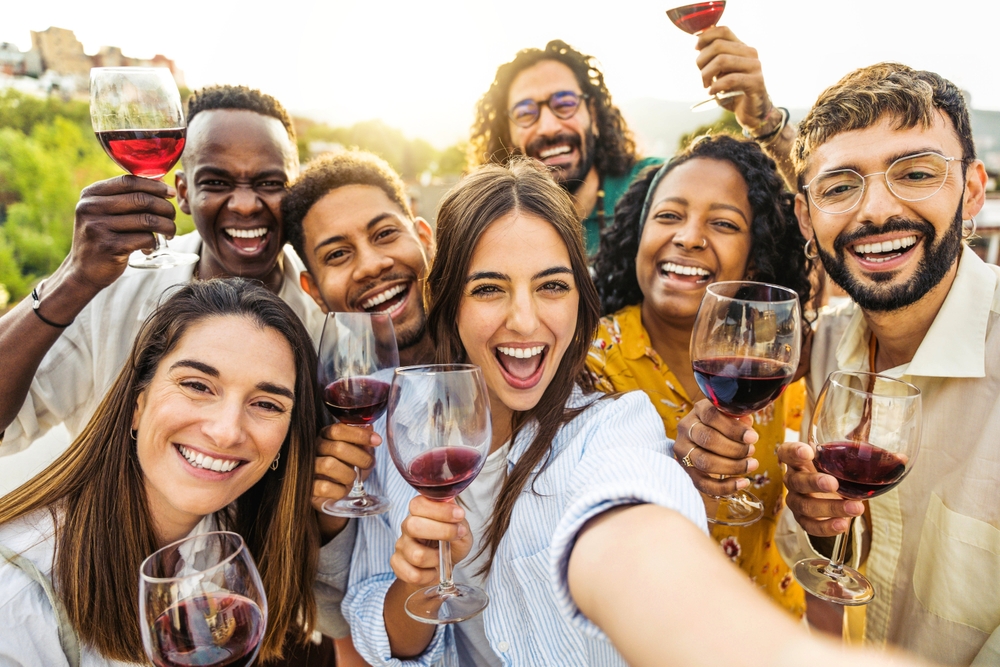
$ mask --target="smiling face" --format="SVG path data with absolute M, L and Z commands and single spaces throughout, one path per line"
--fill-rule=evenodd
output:
M 674 167 L 661 180 L 652 196 L 636 259 L 636 276 L 643 295 L 643 318 L 655 317 L 671 323 L 692 326 L 707 286 L 713 282 L 745 279 L 750 253 L 752 211 L 748 200 L 746 183 L 734 166 L 724 161 L 696 157 Z
M 469 362 L 481 366 L 489 390 L 494 423 L 509 423 L 509 413 L 529 410 L 538 403 L 552 379 L 575 333 L 580 296 L 575 282 L 568 251 L 558 232 L 549 222 L 530 214 L 513 212 L 496 220 L 486 229 L 473 252 L 458 313 L 458 332 Z
M 885 171 L 897 158 L 927 152 L 936 152 L 947 157 L 962 157 L 961 145 L 950 121 L 938 111 L 931 126 L 896 129 L 894 119 L 886 118 L 871 127 L 837 134 L 814 150 L 803 178 L 807 183 L 818 173 L 848 168 L 868 177 L 862 201 L 847 213 L 828 214 L 818 210 L 802 193 L 796 197 L 796 211 L 804 235 L 809 238 L 814 235 L 823 265 L 832 279 L 866 310 L 883 311 L 899 309 L 919 300 L 956 269 L 961 249 L 962 220 L 975 212 L 964 211 L 979 188 L 973 181 L 980 170 L 969 167 L 966 177 L 958 160 L 952 162 L 944 186 L 930 198 L 916 202 L 903 201 L 890 192 L 883 176 L 874 174 Z
M 325 312 L 365 311 L 370 312 L 388 312 L 392 319 L 399 348 L 404 349 L 419 342 L 425 331 L 425 316 L 422 293 L 432 247 L 432 231 L 423 219 L 412 220 L 378 187 L 366 185 L 349 185 L 332 190 L 311 207 L 302 220 L 305 254 L 309 272 L 303 275 L 303 285 Z
M 203 241 L 199 271 L 201 278 L 239 276 L 264 280 L 274 273 L 285 241 L 281 223 L 280 206 L 287 184 L 298 173 L 297 150 L 279 119 L 245 110 L 211 110 L 197 114 L 188 128 L 183 163 L 184 171 L 177 176 L 178 204 L 182 211 L 190 214 Z
M 229 505 L 261 479 L 280 450 L 290 427 L 296 376 L 294 357 L 286 338 L 272 329 L 263 329 L 243 316 L 214 316 L 192 324 L 173 350 L 162 359 L 148 387 L 140 394 L 133 420 L 139 462 L 143 472 L 148 502 L 160 536 L 184 536 L 203 517 Z
M 512 144 L 528 156 L 539 160 L 552 169 L 552 177 L 572 193 L 581 184 L 593 165 L 596 140 L 590 106 L 582 100 L 580 106 L 572 118 L 562 119 L 555 116 L 547 106 L 541 106 L 538 120 L 529 127 L 521 127 L 508 120 Z M 571 69 L 558 61 L 544 60 L 521 71 L 512 81 L 508 92 L 507 111 L 522 100 L 533 100 L 539 102 L 549 99 L 552 94 L 561 91 L 570 91 L 580 95 L 582 91 Z

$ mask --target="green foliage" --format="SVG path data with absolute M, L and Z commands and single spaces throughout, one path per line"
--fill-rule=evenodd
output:
M 688 133 L 681 136 L 678 148 L 683 149 L 695 138 L 704 135 L 729 134 L 738 137 L 742 137 L 742 129 L 735 117 L 733 113 L 724 109 L 722 115 L 717 118 L 713 123 L 703 125 Z

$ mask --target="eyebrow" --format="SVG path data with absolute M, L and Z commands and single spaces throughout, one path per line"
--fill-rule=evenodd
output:
M 944 154 L 940 147 L 922 147 L 924 148 L 910 149 L 903 150 L 889 156 L 884 163 L 886 168 L 898 160 L 904 158 L 925 153 L 933 153 Z M 855 162 L 830 169 L 825 169 L 816 173 L 820 173 L 850 169 L 858 173 L 862 173 L 860 168 Z
M 183 359 L 174 363 L 170 368 L 171 371 L 178 368 L 192 368 L 212 377 L 216 378 L 220 378 L 220 373 L 217 369 L 210 365 L 200 361 L 188 359 Z M 293 401 L 295 400 L 294 392 L 287 388 L 267 381 L 257 383 L 256 388 L 262 391 L 273 394 L 283 396 Z
M 326 246 L 345 241 L 348 236 L 341 234 L 329 237 L 322 241 L 318 242 L 314 248 L 314 252 L 317 252 Z M 387 211 L 379 214 L 372 218 L 365 226 L 366 232 L 370 232 L 375 226 L 387 218 L 397 218 L 392 212 Z
M 746 224 L 750 224 L 745 214 L 742 210 L 735 206 L 729 204 L 719 203 L 714 203 L 709 206 L 710 211 L 722 209 L 731 211 L 738 214 L 744 221 Z M 673 196 L 675 197 L 666 197 L 656 202 L 653 208 L 655 212 L 655 207 L 665 202 L 674 202 L 686 206 L 690 204 L 685 198 Z
M 482 271 L 470 274 L 465 281 L 467 283 L 479 280 L 494 280 L 511 282 L 511 278 L 506 274 L 490 271 Z M 568 274 L 572 275 L 573 271 L 570 268 L 562 266 L 555 266 L 541 271 L 532 276 L 531 280 L 533 281 L 554 275 Z
M 234 179 L 237 178 L 227 170 L 212 166 L 200 166 L 195 170 L 194 175 L 195 179 L 213 175 Z M 274 170 L 272 169 L 253 174 L 250 179 L 255 180 L 269 178 L 276 178 L 284 181 L 288 181 L 288 175 L 282 170 Z

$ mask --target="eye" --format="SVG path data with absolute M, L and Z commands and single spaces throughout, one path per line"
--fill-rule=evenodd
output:
M 664 223 L 668 223 L 677 222 L 682 220 L 682 216 L 676 212 L 668 210 L 662 210 L 664 211 L 659 211 L 654 214 L 654 219 L 659 222 Z
M 470 292 L 473 297 L 487 298 L 503 293 L 499 286 L 491 284 L 482 284 L 473 288 Z
M 280 414 L 285 412 L 285 408 L 279 403 L 266 399 L 259 399 L 252 404 L 269 412 Z
M 265 180 L 257 183 L 255 187 L 257 189 L 269 191 L 282 191 L 286 189 L 287 185 L 285 181 L 273 180 Z
M 729 220 L 724 219 L 720 219 L 713 222 L 712 225 L 726 231 L 730 231 L 737 232 L 741 231 L 741 227 L 737 224 Z
M 211 390 L 209 386 L 200 380 L 189 379 L 180 381 L 180 385 L 197 393 L 205 393 L 203 394 L 211 393 Z
M 228 181 L 220 179 L 207 179 L 200 182 L 201 187 L 211 189 L 219 189 L 231 187 Z
M 374 241 L 386 241 L 394 239 L 398 234 L 399 230 L 393 227 L 388 227 L 377 231 L 374 237 Z
M 324 256 L 324 264 L 332 265 L 340 264 L 347 257 L 348 251 L 346 248 L 338 248 L 333 250 Z
M 544 283 L 540 288 L 540 290 L 544 291 L 560 293 L 571 291 L 571 288 L 569 284 L 563 281 L 554 280 Z

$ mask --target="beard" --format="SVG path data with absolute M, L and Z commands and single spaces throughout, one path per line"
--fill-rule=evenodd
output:
M 596 138 L 592 130 L 588 128 L 585 133 L 584 142 L 576 134 L 562 133 L 548 137 L 540 137 L 534 140 L 525 147 L 524 152 L 527 156 L 540 160 L 540 153 L 551 147 L 566 144 L 577 150 L 580 156 L 580 160 L 575 169 L 570 170 L 560 167 L 550 168 L 550 172 L 554 180 L 572 196 L 578 191 L 594 164 L 594 157 L 596 149 Z
M 409 348 L 421 342 L 426 332 L 426 315 L 421 307 L 421 316 L 419 322 L 410 327 L 405 328 L 401 327 L 395 329 L 397 345 L 397 349 L 401 351 Z
M 923 220 L 913 220 L 902 218 L 891 218 L 878 229 L 862 228 L 851 234 L 841 234 L 834 242 L 834 253 L 827 253 L 817 242 L 817 250 L 824 268 L 831 280 L 843 289 L 864 311 L 885 312 L 904 308 L 918 301 L 941 282 L 957 259 L 961 251 L 962 231 L 962 207 L 960 202 L 951 225 L 937 241 L 937 232 L 933 225 Z M 902 284 L 889 284 L 898 272 L 875 273 L 871 278 L 875 285 L 866 285 L 852 274 L 847 267 L 845 254 L 850 246 L 861 239 L 872 235 L 903 231 L 912 231 L 923 235 L 924 255 L 909 282 Z

